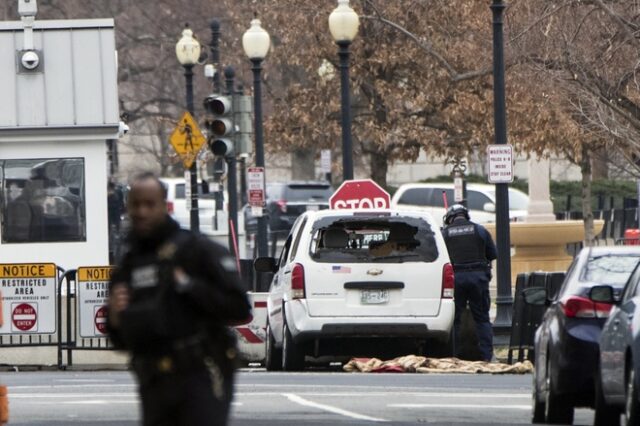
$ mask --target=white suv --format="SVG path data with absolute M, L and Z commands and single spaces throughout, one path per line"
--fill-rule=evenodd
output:
M 454 204 L 454 183 L 412 183 L 401 185 L 392 197 L 391 208 L 425 211 L 431 214 L 436 220 L 439 226 L 442 226 L 442 219 L 446 212 L 444 200 L 445 196 L 449 206 Z M 479 223 L 495 222 L 495 186 L 486 184 L 467 184 L 467 205 L 472 221 Z M 509 216 L 512 221 L 520 221 L 526 217 L 529 203 L 528 195 L 514 188 L 509 188 Z
M 187 207 L 185 196 L 185 179 L 181 178 L 173 178 L 161 177 L 160 180 L 165 186 L 167 190 L 167 205 L 169 213 L 179 224 L 183 228 L 190 229 L 190 211 Z M 220 211 L 216 212 L 215 207 L 215 200 L 212 193 L 203 193 L 202 182 L 198 182 L 198 198 L 199 224 L 200 232 L 207 235 L 215 233 L 216 229 L 214 224 L 216 213 L 220 214 Z M 226 230 L 226 219 L 221 221 L 225 226 Z M 225 193 L 225 202 L 226 200 L 226 191 Z
M 274 272 L 267 303 L 266 366 L 268 370 L 299 370 L 304 368 L 305 356 L 397 356 L 401 354 L 423 352 L 440 355 L 450 355 L 452 343 L 451 335 L 454 316 L 453 290 L 454 277 L 444 240 L 431 216 L 422 212 L 397 211 L 326 210 L 306 212 L 297 219 L 278 259 L 258 258 L 254 265 L 258 272 Z

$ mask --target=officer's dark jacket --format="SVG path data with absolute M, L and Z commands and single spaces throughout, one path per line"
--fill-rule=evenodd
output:
M 467 265 L 473 268 L 475 266 L 482 267 L 486 267 L 489 262 L 497 258 L 497 253 L 496 248 L 488 231 L 482 226 L 463 218 L 458 217 L 442 231 L 447 247 L 451 261 L 455 268 Z
M 110 337 L 117 348 L 130 350 L 135 354 L 161 354 L 169 351 L 176 343 L 204 333 L 214 339 L 224 330 L 225 326 L 250 319 L 250 307 L 245 293 L 240 286 L 235 260 L 225 248 L 203 236 L 180 229 L 177 223 L 167 216 L 166 223 L 149 239 L 140 239 L 131 234 L 128 239 L 130 246 L 111 278 L 110 289 L 114 283 L 123 282 L 132 290 L 129 306 L 121 313 L 119 329 L 108 328 Z M 190 278 L 187 282 L 176 284 L 172 270 L 179 265 Z

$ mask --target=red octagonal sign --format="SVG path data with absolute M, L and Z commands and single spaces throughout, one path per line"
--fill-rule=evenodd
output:
M 386 209 L 390 208 L 390 196 L 385 190 L 376 183 L 368 178 L 364 180 L 352 180 L 343 182 L 341 186 L 336 190 L 329 200 L 330 208 L 335 209 Z

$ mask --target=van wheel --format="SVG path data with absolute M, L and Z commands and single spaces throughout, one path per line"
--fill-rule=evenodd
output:
M 426 356 L 436 358 L 443 358 L 450 357 L 454 356 L 454 340 L 453 329 L 445 339 L 431 338 L 426 340 L 426 345 L 425 352 Z
M 283 333 L 282 365 L 284 371 L 299 371 L 304 369 L 304 358 L 305 356 L 300 347 L 293 342 L 292 336 L 286 323 L 285 322 Z
M 594 407 L 595 411 L 594 420 L 594 426 L 620 426 L 620 414 L 619 410 L 612 406 L 607 404 L 604 398 L 602 387 L 602 381 L 600 372 L 598 367 L 595 379 L 595 388 Z
M 638 401 L 638 389 L 635 383 L 635 373 L 631 359 L 628 366 L 626 386 L 625 411 L 625 426 L 640 425 L 640 404 Z
M 278 349 L 275 345 L 275 341 L 269 324 L 267 324 L 266 332 L 267 336 L 265 344 L 266 345 L 265 356 L 265 366 L 268 371 L 278 371 L 282 369 L 282 349 Z

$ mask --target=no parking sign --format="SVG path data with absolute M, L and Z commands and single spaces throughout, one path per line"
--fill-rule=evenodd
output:
M 106 331 L 107 312 L 108 286 L 113 269 L 111 266 L 98 266 L 94 267 L 79 267 L 77 273 L 77 298 L 79 321 L 79 335 L 83 338 L 106 337 L 107 329 Z

